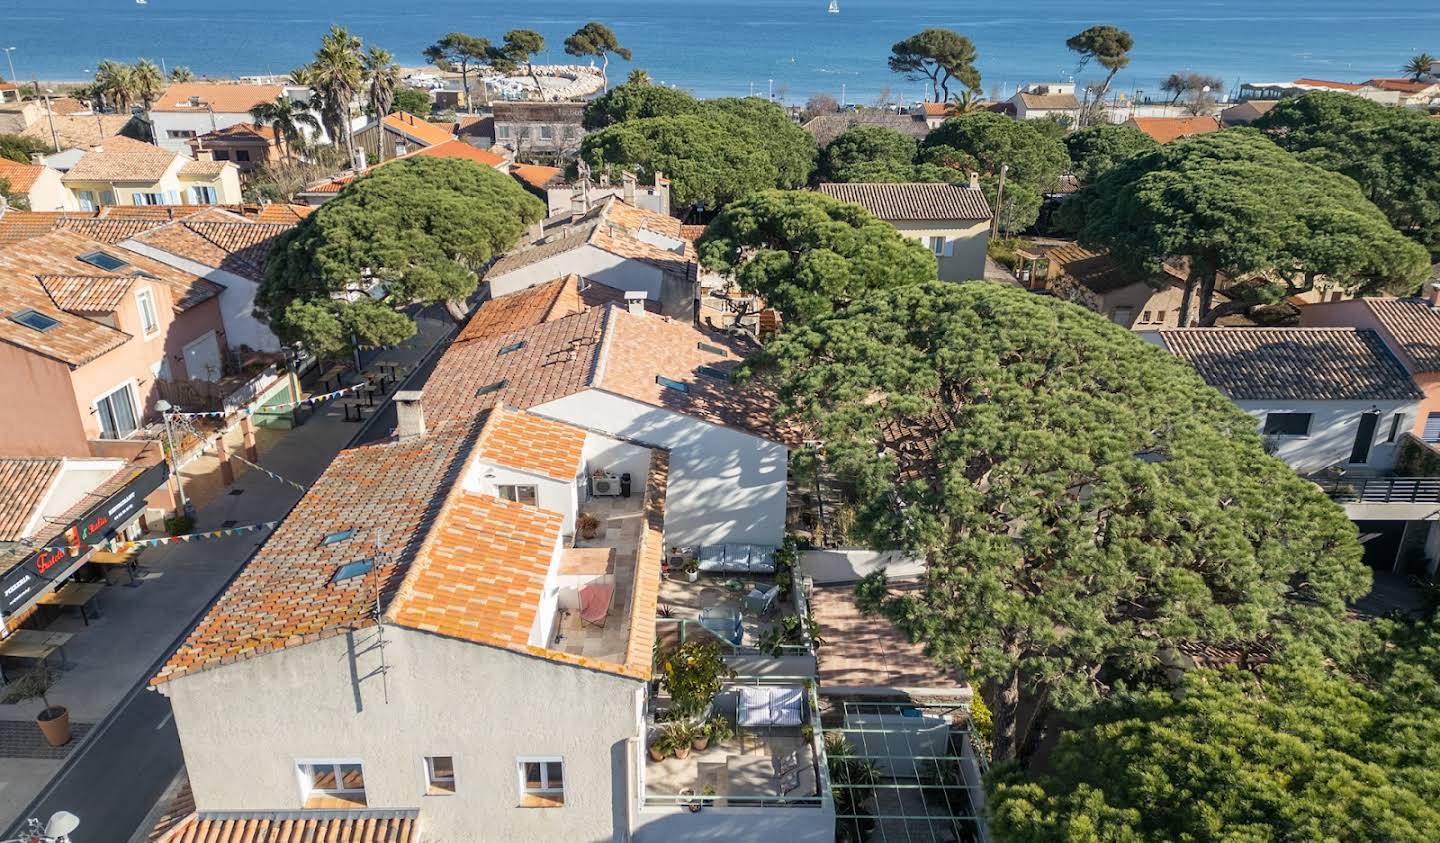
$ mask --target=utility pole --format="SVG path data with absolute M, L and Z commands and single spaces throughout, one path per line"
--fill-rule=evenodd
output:
M 52 141 L 55 152 L 60 153 L 61 149 L 58 139 L 58 135 L 53 120 L 53 111 L 49 95 L 49 89 L 43 95 L 46 111 L 47 121 L 52 137 Z M 38 94 L 40 89 L 37 78 L 34 82 Z
M 1003 208 L 1003 193 L 1005 184 L 1006 176 L 1008 172 L 1008 164 L 1002 163 L 997 190 L 996 207 L 992 218 L 991 237 L 995 237 L 999 229 L 1000 216 Z
M 171 411 L 175 408 L 167 401 L 162 399 L 156 402 L 156 408 L 162 415 L 171 464 L 182 511 L 188 514 L 190 507 L 183 488 L 183 478 L 181 472 L 181 465 L 180 456 L 176 447 L 171 420 Z

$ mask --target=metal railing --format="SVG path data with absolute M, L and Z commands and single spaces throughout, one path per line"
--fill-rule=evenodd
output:
M 1333 500 L 1343 503 L 1440 503 L 1440 477 L 1404 477 L 1358 478 L 1309 478 Z
M 749 644 L 737 645 L 706 628 L 698 620 L 678 618 L 656 618 L 657 631 L 666 625 L 678 627 L 678 640 L 682 645 L 696 635 L 703 640 L 714 640 L 720 647 L 723 654 L 731 656 L 766 656 L 774 658 L 784 656 L 805 656 L 814 655 L 810 644 L 776 644 L 765 647 Z M 802 618 L 802 629 L 806 628 Z

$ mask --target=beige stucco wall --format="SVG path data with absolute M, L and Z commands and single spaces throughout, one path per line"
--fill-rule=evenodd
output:
M 479 841 L 602 841 L 627 839 L 630 768 L 628 739 L 639 734 L 640 682 L 389 625 L 384 630 L 385 672 L 381 675 L 375 627 L 292 648 L 171 681 L 160 687 L 170 697 L 198 810 L 295 810 L 302 806 L 295 764 L 300 760 L 359 760 L 363 766 L 369 808 L 421 808 L 422 840 L 440 843 Z M 547 809 L 518 807 L 517 757 L 554 756 L 564 758 L 565 806 Z M 425 796 L 421 759 L 429 754 L 454 757 L 457 792 L 446 796 Z
M 1073 281 L 1068 275 L 1062 275 L 1048 282 L 1051 289 L 1057 297 L 1088 308 L 1129 329 L 1137 331 L 1153 331 L 1158 329 L 1179 327 L 1179 313 L 1183 296 L 1183 284 L 1169 284 L 1157 289 L 1145 283 L 1138 282 L 1100 296 Z M 1197 314 L 1192 308 L 1191 322 L 1195 321 Z M 1122 311 L 1126 308 L 1130 309 L 1128 316 Z
M 28 198 L 31 211 L 49 211 L 74 210 L 78 207 L 63 184 L 61 173 L 48 167 L 43 169 L 28 192 Z
M 962 281 L 983 279 L 989 230 L 989 220 L 981 221 L 948 221 L 918 222 L 908 221 L 890 222 L 893 226 L 905 236 L 920 240 L 929 248 L 929 237 L 942 236 L 955 242 L 951 256 L 937 258 L 939 279 L 949 281 Z
M 0 343 L 0 386 L 12 400 L 0 401 L 0 454 L 7 456 L 88 456 L 86 430 L 75 410 L 69 370 L 65 364 L 7 343 Z
M 181 178 L 180 171 L 190 160 L 182 156 L 178 156 L 163 176 L 156 180 L 66 181 L 65 186 L 78 206 L 78 194 L 83 191 L 89 191 L 95 194 L 98 201 L 101 194 L 108 191 L 114 194 L 114 205 L 134 205 L 134 194 L 160 193 L 166 194 L 166 204 L 193 204 L 187 189 L 197 185 L 209 186 L 215 190 L 217 204 L 236 204 L 242 200 L 238 169 L 232 163 L 225 167 L 218 176 L 211 178 Z

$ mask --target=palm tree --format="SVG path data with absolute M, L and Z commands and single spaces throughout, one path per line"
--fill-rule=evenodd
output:
M 251 118 L 259 126 L 272 126 L 282 150 L 282 156 L 288 160 L 291 156 L 296 145 L 303 141 L 302 127 L 317 132 L 320 128 L 320 121 L 308 110 L 287 97 L 282 96 L 272 101 L 256 105 L 250 111 Z
M 191 69 L 185 66 L 176 66 L 170 70 L 169 78 L 172 83 L 185 83 L 193 81 L 195 77 Z
M 137 90 L 137 83 L 135 71 L 131 66 L 111 60 L 103 60 L 97 67 L 95 78 L 96 90 L 104 99 L 107 105 L 117 112 L 128 111 L 136 98 Z
M 165 76 L 159 66 L 147 59 L 141 58 L 132 68 L 135 85 L 136 96 L 141 100 L 145 113 L 145 119 L 151 126 L 152 143 L 158 143 L 158 139 L 154 135 L 153 124 L 151 124 L 149 114 L 152 103 L 161 95 L 166 85 Z
M 973 91 L 966 89 L 952 96 L 947 106 L 947 116 L 959 116 L 976 112 L 981 109 L 980 100 Z
M 368 84 L 368 102 L 375 115 L 376 121 L 382 123 L 379 129 L 380 137 L 377 156 L 380 161 L 384 160 L 385 148 L 383 120 L 391 111 L 395 95 L 400 79 L 400 69 L 389 52 L 372 46 L 364 58 L 364 74 Z
M 1437 60 L 1428 53 L 1421 53 L 1411 58 L 1403 68 L 1402 72 L 1409 74 L 1412 81 L 1418 82 L 1425 76 L 1430 74 L 1433 66 Z
M 321 117 L 331 135 L 332 141 L 343 148 L 351 165 L 355 163 L 353 138 L 350 129 L 350 120 L 352 105 L 361 88 L 363 77 L 360 40 L 338 25 L 332 25 L 330 31 L 325 35 L 307 74 L 311 86 L 321 98 Z
M 653 80 L 648 71 L 642 68 L 636 68 L 631 71 L 626 80 L 626 85 L 640 86 L 653 84 Z

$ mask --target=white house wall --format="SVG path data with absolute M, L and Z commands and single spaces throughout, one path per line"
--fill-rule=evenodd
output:
M 664 536 L 668 545 L 692 546 L 725 543 L 747 543 L 778 546 L 783 538 L 788 451 L 783 445 L 600 390 L 592 389 L 532 408 L 532 412 L 645 444 L 670 449 L 670 455 Z
M 1302 474 L 1311 474 L 1336 465 L 1355 473 L 1390 471 L 1396 462 L 1397 443 L 1388 442 L 1395 412 L 1404 413 L 1399 429 L 1402 434 L 1413 427 L 1419 401 L 1405 401 L 1320 401 L 1298 402 L 1266 401 L 1236 401 L 1238 406 L 1256 418 L 1258 428 L 1263 434 L 1265 417 L 1270 412 L 1312 414 L 1309 436 L 1302 437 L 1282 436 L 1265 437 L 1276 455 Z M 1368 461 L 1362 465 L 1348 464 L 1361 416 L 1368 411 L 1380 414 Z
M 497 277 L 487 279 L 492 298 L 520 291 L 572 273 L 623 291 L 644 291 L 648 299 L 661 301 L 663 273 L 659 268 L 646 262 L 621 257 L 587 244 Z
M 255 302 L 259 284 L 247 278 L 221 269 L 216 269 L 130 239 L 120 244 L 124 248 L 219 284 L 224 287 L 220 295 L 220 307 L 228 345 L 233 348 L 244 345 L 259 351 L 281 351 L 282 345 L 266 323 L 255 316 Z
M 573 536 L 577 502 L 577 481 L 560 481 L 537 474 L 503 467 L 481 460 L 477 460 L 468 468 L 463 484 L 466 490 L 494 497 L 498 497 L 498 485 L 533 485 L 537 487 L 537 506 L 561 514 L 565 517 L 561 533 Z
M 170 698 L 198 811 L 294 811 L 303 807 L 295 768 L 298 760 L 359 760 L 362 764 L 369 809 L 421 809 L 421 840 L 451 843 L 534 840 L 609 841 L 628 837 L 632 777 L 627 742 L 640 732 L 636 714 L 641 682 L 389 625 L 384 630 L 385 671 L 381 674 L 374 626 L 173 680 L 161 688 Z M 564 759 L 565 805 L 555 809 L 518 808 L 517 757 L 554 756 Z M 424 756 L 453 756 L 457 776 L 454 795 L 426 796 L 421 763 Z

